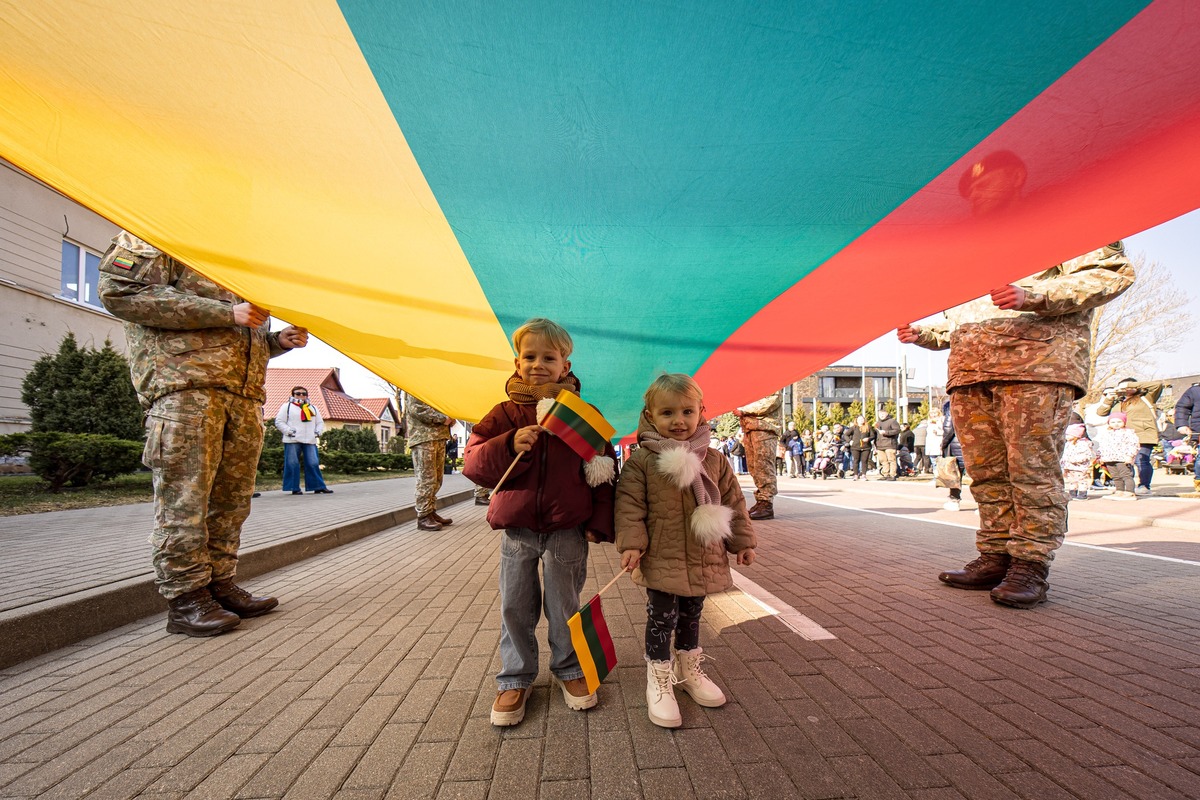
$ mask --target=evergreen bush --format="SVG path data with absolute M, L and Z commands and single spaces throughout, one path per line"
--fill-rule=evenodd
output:
M 105 435 L 129 441 L 143 441 L 145 436 L 143 412 L 132 385 L 127 360 L 106 341 L 102 350 L 78 346 L 72 333 L 66 333 L 56 354 L 44 356 L 35 363 L 22 382 L 21 400 L 30 408 L 31 431 Z

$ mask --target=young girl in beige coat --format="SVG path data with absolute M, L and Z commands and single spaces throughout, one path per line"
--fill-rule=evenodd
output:
M 649 719 L 661 727 L 679 727 L 682 722 L 672 685 L 678 685 L 703 707 L 719 707 L 725 703 L 724 693 L 703 673 L 703 652 L 699 645 L 699 626 L 705 595 L 729 589 L 731 582 L 728 553 L 735 553 L 738 565 L 753 564 L 756 542 L 740 485 L 725 456 L 709 448 L 709 431 L 702 414 L 702 390 L 688 375 L 670 374 L 658 377 L 647 390 L 638 433 L 639 446 L 622 469 L 616 496 L 616 545 L 622 556 L 622 569 L 633 569 L 633 579 L 647 590 L 646 658 Z M 672 633 L 675 641 L 675 660 L 671 656 Z

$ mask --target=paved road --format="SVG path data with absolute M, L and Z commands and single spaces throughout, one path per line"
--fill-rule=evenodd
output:
M 684 727 L 674 732 L 656 728 L 646 719 L 641 644 L 644 595 L 626 579 L 605 596 L 604 610 L 621 660 L 592 712 L 570 712 L 541 674 L 524 724 L 501 731 L 487 723 L 498 660 L 497 537 L 484 524 L 480 508 L 465 503 L 450 509 L 456 525 L 439 534 L 422 533 L 410 522 L 261 576 L 250 585 L 280 594 L 280 610 L 209 641 L 166 635 L 161 614 L 0 671 L 0 797 L 311 798 L 718 798 L 1067 798 L 1181 800 L 1200 795 L 1200 565 L 1140 556 L 1114 548 L 1064 547 L 1054 564 L 1050 602 L 1030 612 L 997 607 L 983 594 L 939 586 L 935 572 L 972 557 L 970 530 L 935 520 L 950 512 L 903 513 L 905 500 L 843 491 L 805 498 L 785 484 L 775 521 L 759 524 L 760 562 L 743 570 L 742 589 L 709 598 L 701 638 L 731 703 L 710 711 L 683 700 Z M 614 549 L 599 545 L 590 554 L 590 592 L 617 573 Z M 850 504 L 855 498 L 878 505 L 887 515 L 810 502 Z

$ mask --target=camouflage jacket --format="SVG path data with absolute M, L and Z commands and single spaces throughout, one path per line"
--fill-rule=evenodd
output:
M 265 403 L 265 370 L 268 359 L 285 351 L 267 323 L 255 330 L 234 324 L 232 306 L 245 301 L 170 256 L 124 231 L 114 238 L 100 265 L 99 296 L 106 309 L 124 322 L 133 383 L 142 405 L 148 407 L 158 398 L 180 390 L 196 388 L 218 388 Z
M 918 326 L 918 346 L 936 350 L 950 348 L 947 390 L 989 381 L 1015 381 L 1061 383 L 1074 387 L 1079 397 L 1086 391 L 1089 377 L 1090 326 L 1095 308 L 1114 299 L 1132 285 L 1135 273 L 1124 251 L 1123 243 L 1118 241 L 1015 283 L 1027 292 L 1021 310 L 998 310 L 988 295 L 946 311 L 944 322 Z
M 779 391 L 771 395 L 737 409 L 742 413 L 740 417 L 741 429 L 745 432 L 758 430 L 765 431 L 778 435 L 780 431 L 780 410 L 783 397 Z
M 405 414 L 409 447 L 436 441 L 447 441 L 450 437 L 450 417 L 412 395 L 405 393 Z

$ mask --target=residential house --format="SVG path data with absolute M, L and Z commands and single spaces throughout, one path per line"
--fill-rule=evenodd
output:
M 107 339 L 117 351 L 125 352 L 126 342 L 121 322 L 103 310 L 97 295 L 100 257 L 119 228 L 0 158 L 0 434 L 29 430 L 29 409 L 20 400 L 22 381 L 37 360 L 56 351 L 65 333 L 73 332 L 79 345 L 100 349 Z
M 266 371 L 266 400 L 263 411 L 265 421 L 271 425 L 282 404 L 288 400 L 294 387 L 303 386 L 309 391 L 309 403 L 314 405 L 321 416 L 327 429 L 342 428 L 353 430 L 365 428 L 374 432 L 380 421 L 379 415 L 346 394 L 340 382 L 338 368 L 281 368 L 269 366 Z
M 403 436 L 403 427 L 400 420 L 400 416 L 391 398 L 385 397 L 375 397 L 358 399 L 359 404 L 376 415 L 378 422 L 375 430 L 380 444 L 381 452 L 387 452 L 389 443 L 398 435 Z

